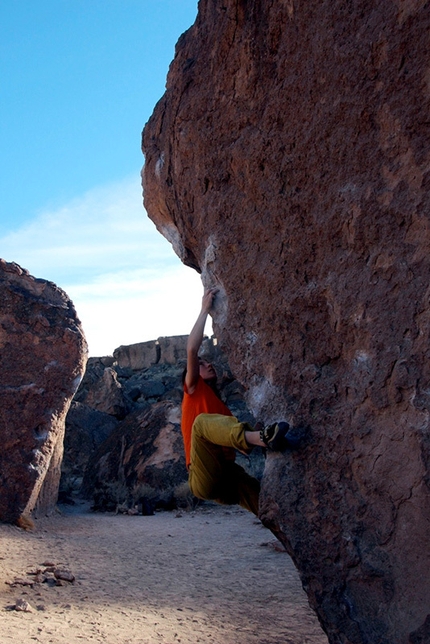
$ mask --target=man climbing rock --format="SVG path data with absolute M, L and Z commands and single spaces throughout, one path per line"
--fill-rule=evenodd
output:
M 198 498 L 215 501 L 221 504 L 238 504 L 257 515 L 260 485 L 258 480 L 246 473 L 244 469 L 235 462 L 235 449 L 248 455 L 256 445 L 278 451 L 297 447 L 300 439 L 287 422 L 280 422 L 261 429 L 239 421 L 221 400 L 216 387 L 216 372 L 211 364 L 198 356 L 203 339 L 205 324 L 218 289 L 209 289 L 204 292 L 201 310 L 188 339 L 187 348 L 187 365 L 184 375 L 184 396 L 182 406 L 182 421 L 181 425 L 191 492 Z

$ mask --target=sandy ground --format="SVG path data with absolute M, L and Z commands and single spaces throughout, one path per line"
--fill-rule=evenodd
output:
M 275 538 L 252 515 L 238 508 L 227 509 L 220 506 L 209 506 L 193 512 L 159 512 L 150 517 L 100 514 L 74 509 L 37 521 L 35 532 L 26 532 L 14 526 L 0 525 L 0 642 L 80 644 L 84 642 L 114 644 L 181 643 L 241 644 L 327 644 L 327 639 L 310 609 L 291 560 L 285 552 L 277 550 Z M 53 574 L 46 573 L 47 581 L 35 582 L 33 586 L 10 585 L 17 577 L 34 583 L 35 577 L 27 573 L 45 569 L 47 560 L 75 575 L 75 581 L 56 585 Z M 16 611 L 16 603 L 20 599 L 28 602 L 32 612 Z

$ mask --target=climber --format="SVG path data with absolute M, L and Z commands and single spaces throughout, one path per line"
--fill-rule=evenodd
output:
M 211 363 L 198 356 L 203 339 L 205 324 L 218 290 L 213 288 L 205 290 L 202 301 L 201 311 L 189 336 L 187 344 L 187 366 L 184 372 L 184 392 L 181 427 L 183 436 L 190 490 L 198 498 L 216 501 L 221 504 L 238 504 L 257 515 L 260 486 L 259 481 L 250 475 L 235 462 L 235 449 L 248 455 L 255 445 L 277 451 L 296 446 L 288 423 L 280 422 L 261 429 L 239 421 L 221 400 L 216 389 L 216 373 Z

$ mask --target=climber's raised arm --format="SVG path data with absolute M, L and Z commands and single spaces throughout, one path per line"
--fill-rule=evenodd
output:
M 187 371 L 185 379 L 185 384 L 189 394 L 193 393 L 198 381 L 200 370 L 200 366 L 198 353 L 202 344 L 207 317 L 212 307 L 214 299 L 218 289 L 213 288 L 205 290 L 202 300 L 201 310 L 197 319 L 190 333 L 187 344 Z

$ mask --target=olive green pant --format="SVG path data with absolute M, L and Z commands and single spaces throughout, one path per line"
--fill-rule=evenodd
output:
M 192 430 L 191 455 L 191 464 L 189 470 L 189 484 L 191 492 L 198 498 L 208 500 L 213 500 L 221 504 L 229 505 L 238 504 L 258 516 L 258 503 L 260 488 L 260 484 L 258 480 L 251 476 L 240 466 L 234 462 L 234 449 L 247 453 L 252 450 L 245 440 L 245 431 L 254 431 L 247 423 L 241 423 L 233 416 L 227 416 L 219 414 L 201 414 L 195 419 Z

